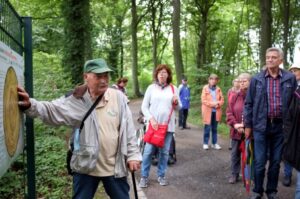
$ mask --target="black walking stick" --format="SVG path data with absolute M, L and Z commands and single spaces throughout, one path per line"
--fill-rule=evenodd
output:
M 137 190 L 135 176 L 134 171 L 131 172 L 132 176 L 132 179 L 134 191 L 135 199 L 138 199 L 138 195 Z

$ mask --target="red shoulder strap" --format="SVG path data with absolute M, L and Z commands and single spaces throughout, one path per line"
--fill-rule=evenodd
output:
M 171 83 L 170 85 L 172 90 L 173 95 L 174 93 L 174 87 Z
M 167 122 L 169 125 L 170 119 L 174 109 L 174 105 L 172 103 L 172 108 L 168 118 L 168 122 Z M 173 95 L 174 93 L 174 87 L 171 83 L 170 85 L 172 90 Z

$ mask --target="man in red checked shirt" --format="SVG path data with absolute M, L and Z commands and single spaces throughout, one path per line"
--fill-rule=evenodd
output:
M 277 193 L 278 178 L 282 153 L 284 137 L 283 130 L 283 123 L 285 122 L 287 110 L 293 94 L 297 86 L 297 83 L 294 75 L 289 72 L 279 68 L 279 66 L 283 61 L 283 51 L 279 48 L 269 48 L 266 52 L 266 68 L 252 78 L 247 93 L 244 109 L 244 117 L 245 133 L 246 137 L 253 137 L 254 141 L 254 188 L 250 199 L 262 199 L 264 191 L 266 193 L 268 199 L 274 199 L 278 198 Z M 266 189 L 263 188 L 265 172 L 265 167 L 268 159 L 269 161 L 269 165 L 267 175 L 267 180 Z

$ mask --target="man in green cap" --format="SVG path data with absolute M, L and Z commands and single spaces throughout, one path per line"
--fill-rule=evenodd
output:
M 129 199 L 129 187 L 126 177 L 128 173 L 128 169 L 132 172 L 140 169 L 141 156 L 137 144 L 132 116 L 128 106 L 126 97 L 116 89 L 109 88 L 109 73 L 111 70 L 103 59 L 94 59 L 86 62 L 84 66 L 84 84 L 75 88 L 72 95 L 54 100 L 50 102 L 40 101 L 30 98 L 27 92 L 22 88 L 18 86 L 18 93 L 21 100 L 19 103 L 20 108 L 30 117 L 38 117 L 44 122 L 51 125 L 64 125 L 77 128 L 74 134 L 74 148 L 71 160 L 71 168 L 73 172 L 73 199 L 92 199 L 97 189 L 99 182 L 102 181 L 106 192 L 112 199 Z M 79 131 L 83 118 L 99 96 L 100 100 L 84 122 L 83 128 Z

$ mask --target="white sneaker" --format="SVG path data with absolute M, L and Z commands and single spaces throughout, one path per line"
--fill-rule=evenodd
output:
M 215 144 L 211 146 L 213 147 L 211 148 L 218 150 L 222 149 L 221 148 L 221 146 L 217 144 Z
M 140 180 L 139 187 L 142 188 L 147 188 L 148 186 L 148 178 L 146 177 L 142 177 Z
M 203 144 L 203 148 L 204 150 L 208 150 L 209 148 L 209 146 L 207 144 Z

